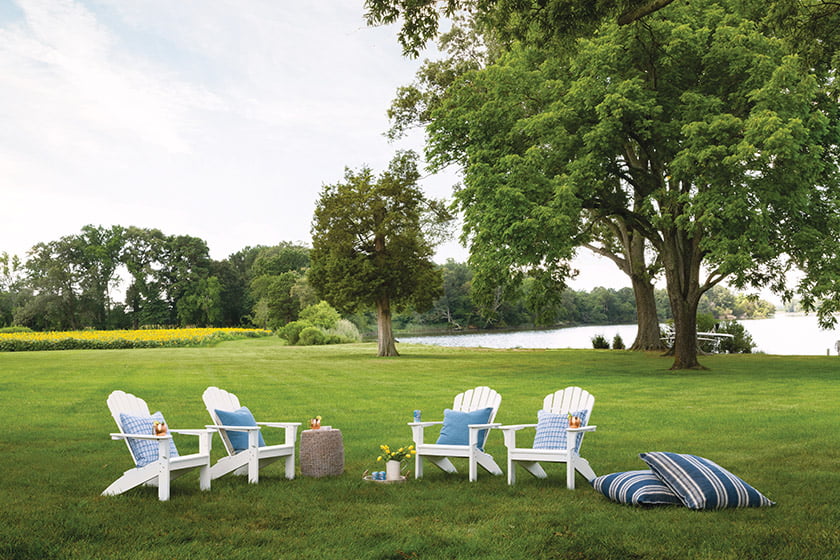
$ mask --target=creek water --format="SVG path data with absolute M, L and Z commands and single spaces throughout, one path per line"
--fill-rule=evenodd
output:
M 542 330 L 453 334 L 426 336 L 400 336 L 399 341 L 403 343 L 414 343 L 456 347 L 513 348 L 592 348 L 592 338 L 601 334 L 611 343 L 616 334 L 620 335 L 626 346 L 631 346 L 636 334 L 636 325 L 594 325 Z M 832 355 L 838 355 L 837 345 L 840 341 L 840 330 L 821 330 L 815 315 L 778 314 L 772 318 L 740 321 L 756 344 L 755 352 L 784 355 L 826 355 L 827 351 Z

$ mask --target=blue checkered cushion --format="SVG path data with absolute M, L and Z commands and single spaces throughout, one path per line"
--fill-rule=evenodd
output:
M 538 413 L 538 420 L 533 448 L 538 449 L 567 449 L 567 431 L 569 423 L 568 414 L 562 414 L 552 413 L 541 409 Z M 572 415 L 577 416 L 581 419 L 581 426 L 585 426 L 587 422 L 588 410 L 573 412 Z M 580 445 L 580 439 L 578 439 L 574 450 L 578 453 Z
M 741 479 L 710 460 L 692 455 L 667 452 L 640 453 L 640 457 L 664 483 L 678 495 L 686 507 L 693 509 L 716 509 L 738 507 L 772 506 L 774 503 Z
M 597 477 L 592 482 L 593 487 L 611 500 L 622 504 L 641 505 L 656 505 L 673 504 L 682 505 L 680 498 L 650 470 L 640 470 L 636 471 L 620 472 Z
M 139 435 L 153 435 L 153 425 L 154 421 L 165 422 L 163 415 L 159 411 L 149 416 L 136 416 L 123 413 L 120 414 L 120 421 L 123 433 Z M 159 460 L 159 442 L 154 440 L 145 440 L 128 438 L 128 442 L 134 456 L 137 467 L 142 467 Z M 179 456 L 173 440 L 170 440 L 170 458 Z

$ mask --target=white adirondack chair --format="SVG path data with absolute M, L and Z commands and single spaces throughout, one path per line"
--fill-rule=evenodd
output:
M 480 431 L 500 426 L 494 420 L 501 402 L 501 395 L 488 387 L 482 386 L 457 395 L 454 400 L 452 411 L 471 412 L 490 407 L 492 411 L 486 424 L 469 424 L 469 445 L 448 445 L 424 442 L 425 428 L 432 426 L 442 426 L 444 421 L 430 421 L 412 422 L 408 424 L 411 428 L 416 452 L 415 459 L 415 478 L 422 478 L 424 457 L 444 471 L 453 473 L 458 471 L 449 459 L 451 457 L 467 458 L 469 463 L 469 481 L 475 481 L 477 477 L 477 464 L 494 475 L 502 475 L 501 470 L 491 455 L 478 448 L 478 440 Z
M 588 461 L 579 455 L 580 444 L 585 433 L 596 430 L 596 426 L 589 425 L 578 428 L 567 428 L 567 449 L 538 449 L 517 447 L 516 437 L 518 431 L 527 428 L 536 428 L 537 424 L 501 425 L 507 450 L 508 484 L 515 484 L 516 473 L 515 468 L 518 463 L 533 475 L 539 478 L 546 478 L 546 474 L 539 462 L 567 463 L 567 488 L 575 489 L 575 471 L 579 471 L 587 480 L 593 480 L 596 476 Z M 591 419 L 591 414 L 595 398 L 588 392 L 578 387 L 569 387 L 546 396 L 543 403 L 543 410 L 558 414 L 574 413 L 583 410 L 587 411 L 587 419 Z
M 285 477 L 293 480 L 295 476 L 295 443 L 300 422 L 257 422 L 257 426 L 224 426 L 215 410 L 220 410 L 234 412 L 241 408 L 238 398 L 228 391 L 214 387 L 208 387 L 203 394 L 203 401 L 214 423 L 208 427 L 218 432 L 229 456 L 219 459 L 211 468 L 211 478 L 215 479 L 232 472 L 237 475 L 247 475 L 250 483 L 258 483 L 260 469 L 281 459 L 285 459 Z M 285 437 L 283 445 L 259 446 L 259 435 L 262 427 L 285 428 Z M 248 448 L 237 452 L 234 448 L 228 436 L 227 431 L 248 432 Z
M 129 415 L 147 417 L 151 415 L 146 402 L 135 395 L 118 390 L 111 393 L 106 401 L 120 432 L 109 434 L 113 440 L 121 439 L 125 441 L 133 460 L 137 464 L 138 460 L 129 444 L 129 439 L 135 439 L 157 441 L 159 445 L 159 460 L 141 467 L 136 467 L 127 471 L 104 491 L 102 495 L 118 495 L 140 485 L 158 486 L 158 498 L 164 502 L 170 498 L 170 481 L 194 468 L 200 468 L 200 489 L 209 490 L 211 486 L 210 471 L 210 455 L 212 431 L 206 429 L 182 430 L 168 429 L 168 435 L 156 436 L 151 433 L 138 435 L 126 433 L 120 418 L 121 412 Z M 199 436 L 199 453 L 171 457 L 170 452 L 171 433 Z

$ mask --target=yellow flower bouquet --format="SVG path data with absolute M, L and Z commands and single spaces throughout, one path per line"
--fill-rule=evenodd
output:
M 392 450 L 388 445 L 381 445 L 380 448 L 383 454 L 377 457 L 377 461 L 401 461 L 407 458 L 410 458 L 417 453 L 412 444 L 406 447 L 401 447 L 396 450 Z

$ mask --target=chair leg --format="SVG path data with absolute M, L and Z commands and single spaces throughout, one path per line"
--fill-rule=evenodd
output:
M 510 456 L 508 456 L 507 463 L 507 481 L 509 485 L 514 485 L 516 478 L 515 467 L 516 463 L 512 460 Z
M 170 497 L 170 493 L 171 477 L 168 463 L 161 462 L 158 478 L 158 496 L 160 501 L 168 501 Z
M 291 455 L 286 457 L 285 462 L 285 477 L 290 480 L 295 478 L 295 458 L 294 453 Z
M 248 463 L 248 477 L 249 483 L 255 484 L 259 482 L 259 460 L 257 448 L 255 447 L 248 450 L 250 455 Z
M 209 464 L 200 468 L 200 489 L 204 491 L 210 490 L 211 486 L 211 481 L 210 468 Z
M 415 479 L 420 479 L 423 475 L 423 460 L 421 455 L 417 454 L 415 456 Z

